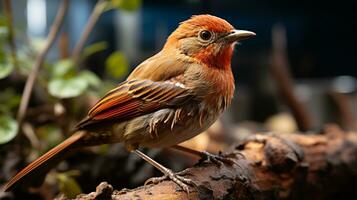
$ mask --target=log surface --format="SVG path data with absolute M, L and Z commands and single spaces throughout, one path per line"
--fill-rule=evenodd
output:
M 226 164 L 220 167 L 213 163 L 200 162 L 193 167 L 186 169 L 186 178 L 190 178 L 197 184 L 196 188 L 192 186 L 189 196 L 171 181 L 167 180 L 155 185 L 149 185 L 132 189 L 114 190 L 112 186 L 105 182 L 101 183 L 93 193 L 78 195 L 76 199 L 84 200 L 95 199 L 118 199 L 122 200 L 139 199 L 165 200 L 170 199 L 324 199 L 345 198 L 354 193 L 354 187 L 357 183 L 357 133 L 351 132 L 345 132 L 334 126 L 328 126 L 322 133 L 313 135 L 299 134 L 257 134 L 234 146 L 229 154 L 224 155 L 235 159 L 236 164 L 230 166 Z M 57 199 L 67 199 L 63 196 Z

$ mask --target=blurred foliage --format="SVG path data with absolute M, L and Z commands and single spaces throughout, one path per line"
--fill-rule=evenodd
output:
M 141 0 L 111 0 L 111 2 L 112 6 L 118 9 L 120 9 L 128 11 L 134 11 L 138 9 L 141 6 L 142 2 Z
M 87 86 L 87 85 L 86 81 L 82 79 L 78 76 L 79 77 L 73 76 L 75 77 L 65 78 L 60 78 L 54 79 L 49 82 L 48 89 L 49 93 L 54 96 L 60 98 L 68 98 L 75 97 L 80 95 L 86 90 Z
M 129 68 L 129 64 L 125 57 L 123 53 L 118 51 L 113 53 L 107 58 L 106 63 L 106 72 L 111 76 L 115 78 L 119 78 L 122 77 L 128 73 Z M 117 67 L 120 66 L 122 67 Z
M 56 177 L 57 181 L 58 180 L 60 192 L 66 195 L 66 197 L 71 198 L 71 199 L 77 197 L 75 196 L 83 192 L 80 186 L 73 177 L 78 176 L 80 172 L 73 170 L 62 173 L 58 173 Z
M 0 22 L 0 37 L 1 41 L 4 41 L 2 40 L 8 36 L 8 31 L 7 27 L 5 27 L 3 23 Z
M 15 109 L 16 109 L 20 102 L 21 97 L 20 94 L 16 93 L 13 88 L 6 88 L 1 91 L 0 100 L 0 113 L 5 112 L 9 113 L 11 111 Z
M 13 69 L 13 64 L 12 66 L 9 62 L 5 61 L 5 62 L 0 63 L 0 79 L 5 78 L 9 75 L 10 75 Z
M 8 116 L 2 115 L 0 115 L 0 144 L 3 144 L 8 142 L 13 139 L 16 135 L 18 130 L 18 125 L 15 119 L 12 118 Z
M 100 79 L 93 73 L 87 70 L 85 70 L 78 72 L 75 68 L 73 61 L 70 59 L 65 59 L 59 61 L 52 66 L 50 70 L 51 70 L 51 74 L 50 79 L 48 85 L 48 92 L 55 97 L 60 98 L 69 98 L 76 97 L 82 94 L 86 91 L 89 86 L 97 87 L 100 83 Z
M 12 140 L 16 135 L 18 131 L 18 125 L 16 120 L 12 116 L 12 112 L 13 108 L 18 106 L 19 100 L 19 96 L 15 94 L 13 90 L 8 88 L 1 91 L 0 100 L 0 144 L 6 143 Z M 13 72 L 14 67 L 11 63 L 11 57 L 9 52 L 7 48 L 7 41 L 9 32 L 7 27 L 3 16 L 0 16 L 0 79 L 3 79 L 9 76 Z
M 93 100 L 98 100 L 98 97 L 103 95 L 118 83 L 111 80 L 103 80 L 96 74 L 86 68 L 86 66 L 76 66 L 72 58 L 58 59 L 51 57 L 51 59 L 45 59 L 43 66 L 38 75 L 32 94 L 25 122 L 30 125 L 30 129 L 34 132 L 33 136 L 26 135 L 30 142 L 21 144 L 33 145 L 34 146 L 21 146 L 21 156 L 28 155 L 36 155 L 41 154 L 60 143 L 69 133 L 72 124 L 80 120 L 79 116 L 83 116 L 84 110 L 88 111 L 90 103 L 83 103 L 83 99 Z M 24 85 L 34 65 L 36 58 L 43 49 L 46 42 L 46 38 L 37 38 L 26 36 L 26 31 L 21 27 L 14 27 L 16 47 L 15 51 L 16 55 L 12 56 L 10 47 L 9 34 L 6 19 L 0 13 L 0 91 L 0 145 L 7 143 L 15 137 L 20 130 L 25 130 L 25 128 L 19 126 L 15 118 L 21 99 Z M 106 74 L 114 78 L 120 79 L 128 73 L 129 67 L 129 63 L 121 51 L 117 51 L 108 56 L 105 62 Z M 74 197 L 81 192 L 81 188 L 74 178 L 78 173 L 71 171 L 62 173 L 56 173 L 56 178 L 60 191 L 70 198 Z M 141 0 L 100 0 L 97 5 L 102 9 L 93 9 L 100 14 L 109 10 L 118 10 L 133 11 L 137 9 L 141 6 Z M 89 45 L 83 49 L 79 59 L 85 59 L 107 49 L 109 44 L 103 40 Z M 56 112 L 56 105 L 62 105 L 64 112 Z M 12 143 L 7 148 L 16 148 L 13 146 L 20 145 L 17 140 Z M 4 156 L 0 163 L 6 161 Z
M 63 135 L 61 129 L 55 124 L 44 124 L 36 129 L 36 132 L 38 137 L 41 142 L 41 145 L 45 147 L 40 153 L 42 154 L 46 152 L 57 145 L 58 144 L 63 140 Z
M 10 55 L 8 55 L 5 49 L 6 41 L 8 37 L 8 28 L 4 25 L 3 20 L 0 19 L 0 48 L 1 46 L 0 53 L 0 79 L 1 79 L 5 78 L 10 75 L 14 67 L 13 66 L 9 61 L 10 61 Z
M 104 41 L 100 42 L 94 43 L 86 47 L 83 51 L 83 57 L 85 57 L 85 58 L 96 53 L 104 50 L 107 49 L 108 45 L 107 42 Z

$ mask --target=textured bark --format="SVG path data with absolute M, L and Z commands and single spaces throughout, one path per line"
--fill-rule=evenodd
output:
M 189 195 L 189 199 L 325 199 L 345 198 L 349 195 L 355 194 L 354 187 L 357 183 L 357 134 L 352 132 L 345 132 L 334 126 L 329 126 L 320 134 L 309 135 L 295 134 L 258 134 L 235 146 L 231 153 L 224 155 L 230 158 L 234 158 L 237 164 L 230 166 L 224 165 L 220 167 L 212 163 L 202 162 L 191 168 L 186 169 L 186 178 L 190 178 L 197 183 L 197 188 L 192 187 Z M 156 199 L 160 200 L 169 199 L 188 199 L 187 195 L 171 181 L 165 181 L 158 184 L 132 189 L 113 190 L 112 186 L 104 182 L 100 184 L 94 193 L 77 195 L 77 199 Z

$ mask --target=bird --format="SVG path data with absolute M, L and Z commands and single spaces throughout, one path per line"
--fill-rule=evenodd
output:
M 167 178 L 172 180 L 184 190 L 189 193 L 189 186 L 194 184 L 191 180 L 170 170 L 143 153 L 139 148 L 173 148 L 207 158 L 223 160 L 220 156 L 183 147 L 178 144 L 191 138 L 203 132 L 213 124 L 231 103 L 234 94 L 235 84 L 231 66 L 231 61 L 235 45 L 242 40 L 250 38 L 256 35 L 254 32 L 236 29 L 224 19 L 208 14 L 194 15 L 181 23 L 169 36 L 161 51 L 144 61 L 135 68 L 125 81 L 119 84 L 100 99 L 89 111 L 86 117 L 73 128 L 72 135 L 61 143 L 31 163 L 8 181 L 4 187 L 4 191 L 9 191 L 21 185 L 25 185 L 32 181 L 38 174 L 45 174 L 53 167 L 65 158 L 67 154 L 83 147 L 102 144 L 123 143 L 128 151 L 134 153 L 152 165 L 163 173 L 164 177 L 148 179 L 149 182 L 156 182 Z

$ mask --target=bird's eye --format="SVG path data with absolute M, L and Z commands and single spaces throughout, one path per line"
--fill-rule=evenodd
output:
M 212 35 L 212 33 L 210 31 L 204 30 L 200 32 L 199 35 L 199 36 L 202 40 L 207 41 L 211 39 Z

